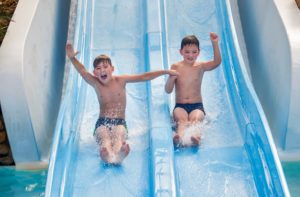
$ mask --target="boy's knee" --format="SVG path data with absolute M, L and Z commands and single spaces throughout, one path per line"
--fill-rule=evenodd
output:
M 176 125 L 184 126 L 188 124 L 189 123 L 188 119 L 179 119 L 176 123 L 178 124 Z
M 196 122 L 202 122 L 204 120 L 204 116 L 200 116 L 196 118 L 193 120 Z
M 194 118 L 190 120 L 190 123 L 194 124 L 197 123 L 201 122 L 202 120 L 198 118 Z
M 187 121 L 188 117 L 188 114 L 184 109 L 180 108 L 175 108 L 173 112 L 173 117 L 176 119 L 186 119 Z
M 102 127 L 102 125 L 100 128 L 99 126 L 95 132 L 95 136 L 94 134 L 97 143 L 100 145 L 103 144 L 103 141 L 107 141 L 110 138 L 108 129 L 106 127 Z
M 199 122 L 203 121 L 205 116 L 203 112 L 199 110 L 201 112 L 196 111 L 198 112 L 192 113 L 190 114 L 189 119 L 190 122 Z
M 96 135 L 108 135 L 106 134 L 110 131 L 109 130 L 108 128 L 104 126 L 101 126 L 97 128 L 95 132 Z
M 178 115 L 178 114 L 174 116 L 174 120 L 178 123 L 183 123 L 188 122 L 188 116 L 186 115 Z
M 125 127 L 126 126 L 120 125 L 116 126 L 114 129 L 115 133 L 117 133 L 117 135 L 123 135 L 127 133 L 127 131 Z
M 127 131 L 126 127 L 122 125 L 117 125 L 119 126 L 114 127 L 112 131 L 113 134 L 115 139 L 123 141 L 125 141 L 127 137 Z

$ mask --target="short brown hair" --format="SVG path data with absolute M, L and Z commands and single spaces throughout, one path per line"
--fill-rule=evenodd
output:
M 112 65 L 110 57 L 104 54 L 102 54 L 98 56 L 94 59 L 93 65 L 95 69 L 97 65 L 102 62 L 108 62 L 112 67 Z
M 200 46 L 198 45 L 200 45 L 199 41 L 195 35 L 189 35 L 185 37 L 182 39 L 181 45 L 181 49 L 183 49 L 184 46 L 189 45 L 193 45 L 193 44 L 197 46 L 199 50 Z

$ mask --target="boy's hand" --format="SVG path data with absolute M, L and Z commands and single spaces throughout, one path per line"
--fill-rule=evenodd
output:
M 66 47 L 66 53 L 69 59 L 70 58 L 71 59 L 75 57 L 79 52 L 77 51 L 75 52 L 71 43 L 69 42 L 67 42 Z
M 217 34 L 215 32 L 211 32 L 210 34 L 210 38 L 212 42 L 218 42 L 219 38 Z
M 168 70 L 168 74 L 171 76 L 178 76 L 178 72 L 175 70 L 174 70 L 170 69 L 172 70 Z

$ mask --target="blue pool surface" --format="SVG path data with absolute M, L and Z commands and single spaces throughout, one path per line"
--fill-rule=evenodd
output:
M 32 171 L 24 170 L 17 170 L 13 167 L 0 167 L 0 197 L 38 197 L 45 196 L 45 189 L 47 174 L 47 170 L 38 170 Z
M 282 166 L 284 170 L 285 175 L 286 177 L 290 192 L 292 197 L 296 197 L 299 196 L 300 192 L 300 161 L 297 161 L 293 162 L 282 162 Z

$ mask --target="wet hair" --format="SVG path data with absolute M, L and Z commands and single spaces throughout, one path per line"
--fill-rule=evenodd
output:
M 189 35 L 185 37 L 184 37 L 181 42 L 181 49 L 185 48 L 184 47 L 184 46 L 189 45 L 195 45 L 199 48 L 197 49 L 200 49 L 200 45 L 199 41 L 195 35 Z
M 108 64 L 112 66 L 111 60 L 109 56 L 102 54 L 98 56 L 94 59 L 93 64 L 93 65 L 95 69 L 97 65 L 103 62 L 107 62 Z

